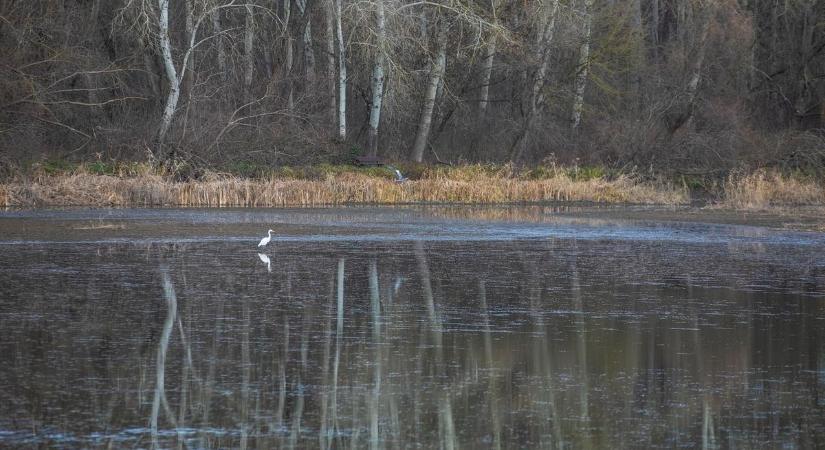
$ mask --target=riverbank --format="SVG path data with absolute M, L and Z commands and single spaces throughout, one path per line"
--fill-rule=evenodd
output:
M 578 202 L 683 205 L 691 203 L 691 189 L 696 190 L 696 180 L 654 181 L 630 174 L 609 173 L 601 168 L 536 168 L 518 171 L 509 166 L 469 165 L 456 167 L 424 166 L 402 168 L 410 179 L 398 183 L 388 168 L 358 168 L 347 166 L 319 166 L 303 168 L 282 168 L 265 172 L 257 169 L 243 174 L 204 171 L 185 175 L 135 164 L 119 166 L 82 165 L 65 170 L 40 170 L 24 175 L 14 176 L 0 183 L 0 207 L 64 207 L 69 206 L 162 207 L 273 207 L 372 204 L 450 203 L 479 204 L 549 202 Z M 708 189 L 706 185 L 699 186 L 713 206 L 749 210 L 825 205 L 825 189 L 820 181 L 762 170 L 746 174 L 732 175 Z

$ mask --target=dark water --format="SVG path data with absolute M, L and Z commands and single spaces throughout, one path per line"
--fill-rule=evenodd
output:
M 117 448 L 408 448 L 815 448 L 825 442 L 825 234 L 772 231 L 758 227 L 582 218 L 545 208 L 472 210 L 436 209 L 344 209 L 287 211 L 159 210 L 5 212 L 0 222 L 0 447 Z M 268 227 L 277 230 L 273 242 L 260 256 L 254 246 Z

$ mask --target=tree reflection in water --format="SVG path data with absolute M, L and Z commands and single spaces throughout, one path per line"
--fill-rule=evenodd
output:
M 88 445 L 224 448 L 394 448 L 414 445 L 445 448 L 582 447 L 675 445 L 811 446 L 825 438 L 825 405 L 819 393 L 825 387 L 822 272 L 810 267 L 816 248 L 787 248 L 781 261 L 770 252 L 715 245 L 562 240 L 527 240 L 504 242 L 285 242 L 279 247 L 278 270 L 270 273 L 253 254 L 242 254 L 229 242 L 226 248 L 195 244 L 170 249 L 150 248 L 140 254 L 130 244 L 109 244 L 98 253 L 83 246 L 58 246 L 48 258 L 85 270 L 53 271 L 39 282 L 27 277 L 51 266 L 34 250 L 14 262 L 21 268 L 2 272 L 7 293 L 0 339 L 4 346 L 0 376 L 7 386 L 0 394 L 0 428 L 13 431 L 0 441 L 58 445 L 54 428 Z

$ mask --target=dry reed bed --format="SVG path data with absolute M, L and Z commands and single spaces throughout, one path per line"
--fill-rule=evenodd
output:
M 562 174 L 552 178 L 531 180 L 491 175 L 482 175 L 460 180 L 437 177 L 399 183 L 383 178 L 354 173 L 344 173 L 317 180 L 280 179 L 256 180 L 233 178 L 219 178 L 207 181 L 174 182 L 160 176 L 119 177 L 103 175 L 77 174 L 42 177 L 35 181 L 0 184 L 0 206 L 180 206 L 203 207 L 239 206 L 250 207 L 315 206 L 354 203 L 370 203 L 393 204 L 429 202 L 448 202 L 482 204 L 512 202 L 569 201 L 588 201 L 612 203 L 677 204 L 688 202 L 688 194 L 682 189 L 659 185 L 642 184 L 625 177 L 609 181 L 604 179 L 574 180 Z
M 825 206 L 825 186 L 815 180 L 792 177 L 768 170 L 758 170 L 748 174 L 734 174 L 727 179 L 724 189 L 724 200 L 720 206 L 738 209 L 756 210 L 787 206 Z

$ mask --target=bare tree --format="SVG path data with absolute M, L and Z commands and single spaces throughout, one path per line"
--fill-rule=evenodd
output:
M 343 141 L 347 136 L 346 114 L 347 108 L 347 77 L 346 54 L 346 45 L 344 40 L 342 22 L 342 0 L 334 0 L 335 4 L 335 22 L 337 46 L 338 74 L 338 138 Z
M 528 135 L 534 126 L 544 102 L 543 90 L 547 79 L 547 73 L 552 55 L 552 48 L 559 6 L 559 0 L 550 0 L 548 15 L 541 36 L 540 41 L 535 50 L 534 57 L 538 62 L 538 66 L 533 74 L 529 99 L 529 107 L 521 129 L 515 142 L 511 154 L 511 161 L 520 162 L 526 148 Z
M 422 161 L 425 148 L 429 137 L 432 120 L 434 106 L 439 85 L 442 81 L 446 65 L 447 39 L 447 19 L 443 17 L 439 20 L 437 36 L 437 45 L 438 47 L 435 58 L 431 63 L 430 67 L 429 80 L 425 93 L 423 105 L 419 120 L 418 129 L 412 151 L 412 157 L 413 161 L 420 162 Z
M 377 154 L 378 136 L 384 93 L 384 69 L 385 59 L 384 48 L 387 44 L 386 39 L 386 26 L 384 4 L 384 0 L 375 0 L 376 40 L 376 46 L 371 83 L 372 92 L 367 147 L 369 154 L 374 156 Z
M 574 93 L 574 97 L 571 120 L 572 128 L 575 129 L 580 125 L 582 113 L 584 105 L 584 97 L 590 66 L 590 51 L 592 35 L 593 5 L 593 0 L 584 0 L 583 5 L 582 13 L 584 20 L 584 34 L 579 53 L 579 58 L 577 66 L 577 74 L 575 80 Z

